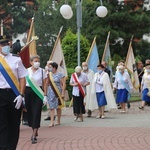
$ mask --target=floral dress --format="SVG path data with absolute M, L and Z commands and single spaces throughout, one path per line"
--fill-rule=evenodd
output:
M 51 109 L 57 109 L 58 105 L 58 99 L 53 91 L 54 90 L 50 87 L 52 86 L 48 86 L 47 96 L 49 105 L 50 110 Z M 64 76 L 62 73 L 57 72 L 56 74 L 52 74 L 53 78 L 54 81 L 60 93 L 62 92 L 61 83 L 61 79 L 65 77 Z

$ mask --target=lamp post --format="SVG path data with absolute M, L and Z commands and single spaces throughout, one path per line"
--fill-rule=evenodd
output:
M 80 29 L 82 26 L 82 0 L 80 3 L 80 0 L 76 0 L 77 4 L 77 17 L 76 15 L 77 19 L 77 33 L 78 39 L 77 37 L 78 41 L 77 39 L 77 45 L 78 57 L 77 58 L 78 66 L 80 66 Z
M 82 1 L 84 0 L 76 0 L 76 11 L 77 27 L 77 52 L 78 56 L 77 58 L 78 66 L 80 66 L 80 29 L 82 26 Z M 60 11 L 61 15 L 66 19 L 70 19 L 73 15 L 73 12 L 71 8 L 68 4 L 65 4 L 61 6 Z M 99 6 L 96 10 L 96 12 L 97 16 L 102 18 L 106 16 L 108 12 L 107 8 L 104 6 L 103 5 L 102 0 L 100 0 L 101 6 Z

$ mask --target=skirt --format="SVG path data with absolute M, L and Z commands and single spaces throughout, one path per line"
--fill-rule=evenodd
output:
M 150 102 L 150 97 L 148 95 L 147 97 L 148 89 L 147 88 L 143 90 L 142 93 L 142 101 Z
M 84 99 L 80 93 L 80 96 L 74 96 L 73 94 L 73 113 L 76 114 L 85 114 L 85 108 L 84 103 Z
M 104 91 L 102 92 L 96 93 L 97 101 L 99 107 L 107 105 L 107 103 Z
M 40 127 L 41 117 L 42 107 L 43 103 L 42 101 L 32 89 L 28 87 L 26 87 L 25 96 L 25 103 L 27 111 L 28 124 L 30 128 L 31 126 L 33 129 L 38 128 Z
M 125 89 L 119 89 L 117 90 L 116 99 L 116 103 L 126 103 L 128 100 L 128 91 Z

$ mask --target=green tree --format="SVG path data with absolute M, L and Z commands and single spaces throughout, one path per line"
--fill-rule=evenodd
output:
M 60 14 L 57 10 L 57 9 L 52 6 L 55 4 L 55 3 L 50 0 L 42 0 L 44 1 L 37 0 L 38 4 L 38 10 L 35 15 L 35 24 L 36 34 L 39 38 L 39 40 L 37 42 L 37 51 L 38 53 L 41 57 L 42 66 L 44 66 L 46 64 L 47 60 L 49 60 L 54 44 L 61 26 L 63 26 L 65 25 L 61 22 L 64 22 Z M 64 32 L 63 30 L 62 33 Z
M 35 12 L 35 11 L 37 7 L 36 2 L 33 3 L 33 5 L 27 5 L 29 4 L 25 3 L 25 0 L 2 0 L 0 3 L 0 18 L 3 19 L 4 23 L 3 25 L 4 29 L 4 34 L 14 34 L 12 35 L 17 36 L 18 33 L 23 33 L 27 31 L 29 29 L 30 23 L 29 21 Z
M 119 54 L 122 58 L 126 57 L 129 43 L 130 43 L 131 36 L 134 35 L 134 39 L 138 39 L 142 41 L 142 38 L 144 34 L 148 34 L 150 31 L 150 21 L 149 12 L 142 9 L 143 8 L 136 10 L 138 11 L 133 11 L 133 5 L 129 4 L 127 5 L 119 4 L 117 0 L 107 0 L 103 1 L 104 6 L 106 6 L 108 10 L 108 15 L 104 18 L 98 18 L 95 13 L 96 8 L 100 5 L 99 0 L 95 1 L 87 1 L 83 2 L 83 26 L 82 31 L 83 37 L 86 33 L 86 37 L 91 41 L 93 36 L 97 36 L 97 42 L 98 48 L 100 51 L 101 56 L 103 55 L 102 54 L 107 36 L 108 31 L 110 31 L 110 47 L 112 56 L 115 54 Z M 133 40 L 133 49 L 137 52 L 135 52 L 138 56 L 139 52 L 135 50 L 141 48 L 140 46 L 139 48 L 139 43 Z M 122 38 L 124 42 L 116 42 L 117 38 Z M 150 47 L 150 43 L 146 45 L 145 50 L 149 47 Z M 136 4 L 139 1 L 135 1 Z M 146 54 L 145 56 L 142 57 L 146 57 Z
M 77 66 L 77 35 L 72 33 L 71 29 L 68 29 L 65 36 L 62 41 L 62 46 L 64 54 L 65 59 L 67 66 L 67 67 L 71 68 L 75 68 L 73 67 Z M 81 62 L 85 61 L 88 54 L 89 48 L 90 50 L 90 45 L 88 40 L 84 37 L 81 34 L 81 45 L 80 56 Z
M 142 38 L 144 34 L 148 34 L 150 29 L 149 30 L 150 23 L 149 12 L 141 8 L 136 11 L 133 11 L 134 7 L 133 3 L 126 5 L 124 5 L 116 0 L 103 0 L 103 5 L 107 7 L 108 11 L 108 15 L 103 18 L 99 18 L 95 13 L 98 6 L 100 6 L 100 0 L 87 0 L 82 2 L 82 23 L 81 34 L 85 37 L 91 42 L 96 35 L 97 39 L 97 44 L 99 52 L 101 59 L 103 52 L 108 32 L 110 31 L 110 43 L 111 55 L 118 54 L 124 59 L 126 57 L 128 48 L 130 41 L 132 35 L 134 35 L 133 48 L 135 55 L 141 55 L 139 51 L 141 48 L 140 43 L 135 41 L 135 39 L 139 39 L 142 43 Z M 38 0 L 39 4 L 39 12 L 46 12 L 52 14 L 43 16 L 42 14 L 40 18 L 37 14 L 37 29 L 39 33 L 43 34 L 43 31 L 49 33 L 49 37 L 45 40 L 45 37 L 41 35 L 38 37 L 42 37 L 40 41 L 42 40 L 46 42 L 46 40 L 50 39 L 54 34 L 58 33 L 60 26 L 64 26 L 61 36 L 62 40 L 68 28 L 71 28 L 72 32 L 75 33 L 77 32 L 76 17 L 76 1 L 67 0 L 68 4 L 72 7 L 73 13 L 74 14 L 72 18 L 66 21 L 61 15 L 59 11 L 60 7 L 64 4 L 64 1 L 60 1 L 59 3 L 55 3 L 55 9 L 52 8 L 52 1 L 48 0 L 42 1 Z M 49 48 L 48 54 L 50 55 L 54 42 L 53 42 Z M 150 44 L 148 42 L 143 49 L 148 50 Z M 148 55 L 142 54 L 142 59 L 145 59 Z M 137 1 L 134 2 L 138 5 Z M 71 45 L 66 45 L 65 47 L 69 46 Z M 122 41 L 118 40 L 121 39 Z M 82 50 L 82 45 L 81 48 Z

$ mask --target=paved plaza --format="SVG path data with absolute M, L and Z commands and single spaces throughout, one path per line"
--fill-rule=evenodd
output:
M 94 118 L 98 115 L 98 111 L 94 111 L 91 118 L 89 118 L 84 115 L 84 122 L 75 122 L 73 113 L 72 108 L 64 108 L 62 114 L 61 125 L 52 127 L 48 127 L 51 121 L 43 121 L 47 116 L 46 112 L 42 113 L 41 129 L 39 129 L 38 144 L 31 144 L 31 140 L 30 140 L 32 132 L 28 126 L 21 125 L 20 139 L 18 145 L 17 150 L 150 150 L 150 106 L 145 107 L 144 111 L 138 109 L 138 106 L 140 106 L 141 102 L 131 102 L 131 108 L 124 114 L 120 113 L 120 110 L 114 110 L 105 113 L 106 117 L 105 119 L 98 119 Z

